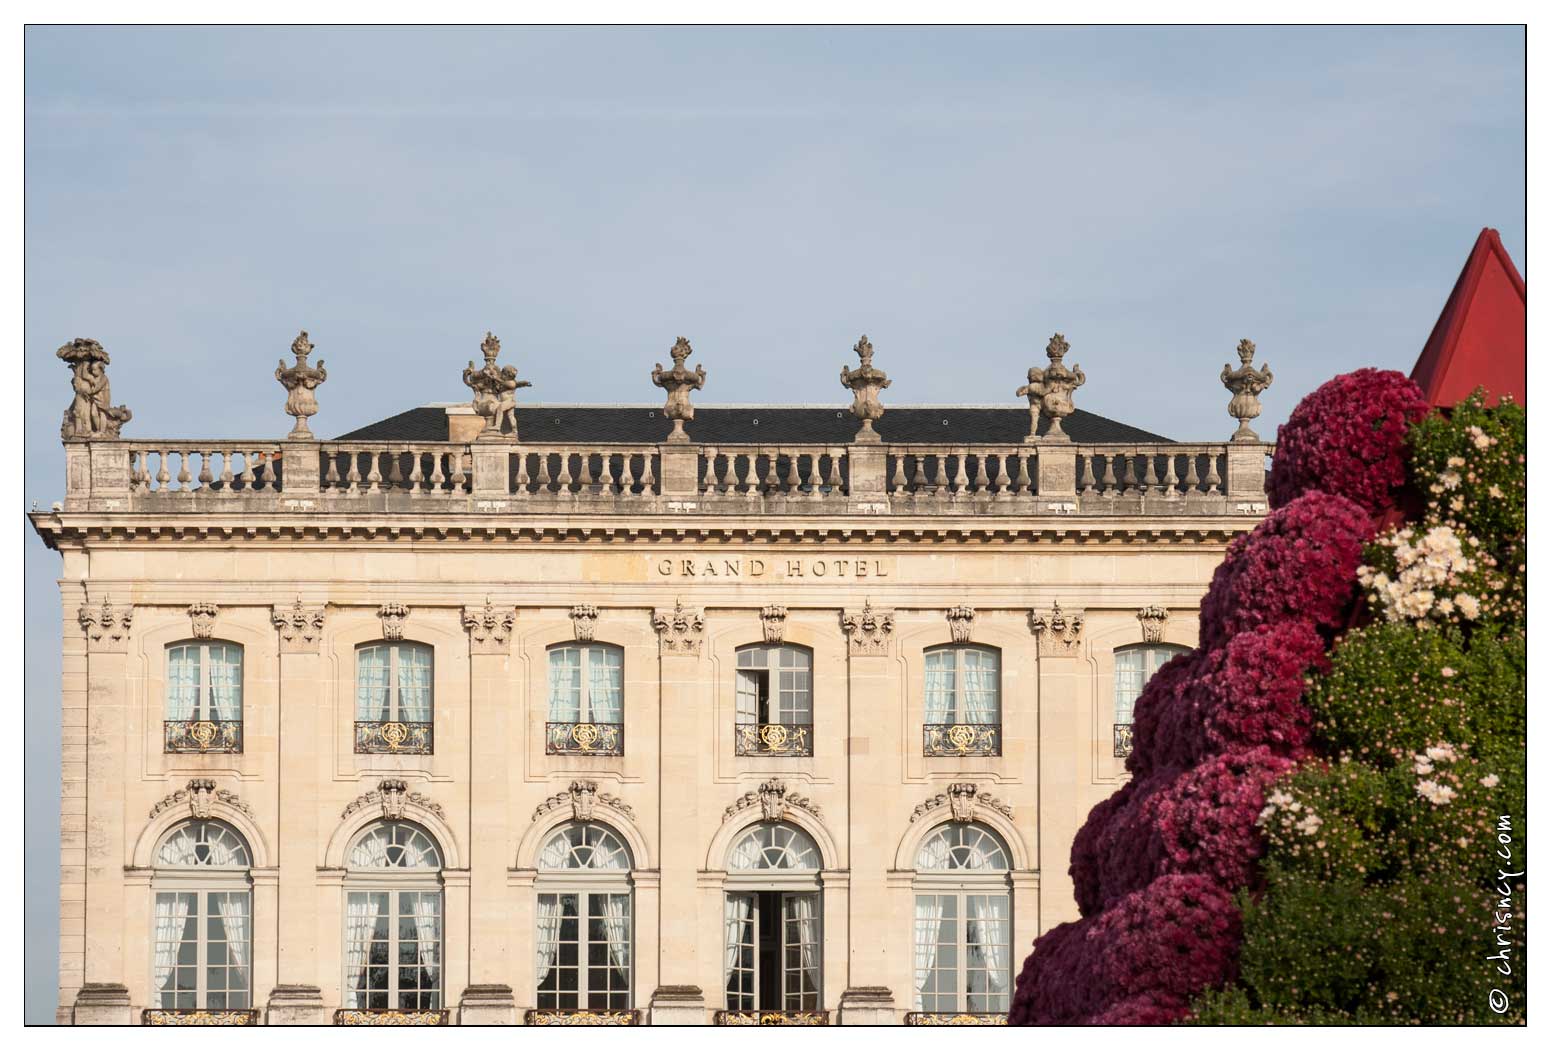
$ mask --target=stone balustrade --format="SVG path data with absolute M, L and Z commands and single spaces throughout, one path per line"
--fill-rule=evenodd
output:
M 94 438 L 67 441 L 66 511 L 194 511 L 520 513 L 896 514 L 909 515 L 1257 516 L 1265 512 L 1264 477 L 1271 445 L 1253 441 L 1097 445 L 1038 441 L 1010 447 L 869 443 L 841 445 L 610 445 L 533 445 L 508 441 L 438 442 L 322 442 L 311 440 L 197 442 Z

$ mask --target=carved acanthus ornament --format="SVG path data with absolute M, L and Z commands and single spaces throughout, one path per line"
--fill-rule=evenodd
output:
M 376 805 L 380 806 L 384 820 L 401 820 L 412 805 L 444 819 L 443 807 L 421 792 L 410 790 L 407 782 L 402 779 L 390 778 L 379 781 L 376 788 L 359 796 L 348 804 L 341 813 L 341 820 L 346 819 L 361 809 Z
M 868 598 L 861 611 L 845 611 L 842 617 L 842 628 L 849 641 L 849 650 L 852 655 L 886 655 L 888 641 L 894 628 L 894 612 L 874 610 Z
M 1041 656 L 1076 656 L 1079 650 L 1085 614 L 1081 611 L 1066 613 L 1056 601 L 1048 612 L 1033 611 L 1030 616 L 1030 626 L 1038 640 L 1038 651 Z
M 186 803 L 194 819 L 208 819 L 213 815 L 215 803 L 219 803 L 238 811 L 251 818 L 252 814 L 251 808 L 232 791 L 217 788 L 213 780 L 206 778 L 197 778 L 189 781 L 186 788 L 174 791 L 155 804 L 148 814 L 153 819 L 168 810 Z
M 61 439 L 119 438 L 121 426 L 132 418 L 132 412 L 124 406 L 111 406 L 110 384 L 106 372 L 110 359 L 108 353 L 97 340 L 77 338 L 57 349 L 56 356 L 71 366 L 73 398 L 63 415 Z
M 388 640 L 399 640 L 403 638 L 404 623 L 410 612 L 409 606 L 401 603 L 384 603 L 379 608 L 378 613 L 382 623 L 383 637 Z
M 504 432 L 513 442 L 518 439 L 515 396 L 516 390 L 532 386 L 531 382 L 517 379 L 518 370 L 511 365 L 498 367 L 496 361 L 501 349 L 500 340 L 488 331 L 480 348 L 486 364 L 477 370 L 471 360 L 463 374 L 463 381 L 473 392 L 472 407 L 475 413 L 484 419 L 485 425 L 478 438 L 482 440 L 500 440 Z
M 740 812 L 755 806 L 760 806 L 763 821 L 781 821 L 786 819 L 788 808 L 794 807 L 805 811 L 817 818 L 822 816 L 819 806 L 810 799 L 789 789 L 785 782 L 780 780 L 770 780 L 761 784 L 757 790 L 744 793 L 724 810 L 724 819 L 731 818 Z
M 461 613 L 462 624 L 469 633 L 472 651 L 478 653 L 505 653 L 516 616 L 516 610 L 511 607 L 496 608 L 488 596 L 483 607 L 465 607 Z
M 765 643 L 773 645 L 781 644 L 784 640 L 784 635 L 787 617 L 787 608 L 783 605 L 769 605 L 762 608 L 760 615 Z
M 1075 412 L 1072 396 L 1075 389 L 1085 384 L 1086 379 L 1080 367 L 1066 368 L 1063 360 L 1070 347 L 1061 333 L 1055 333 L 1047 344 L 1046 353 L 1051 364 L 1045 368 L 1031 367 L 1027 374 L 1027 384 L 1017 389 L 1016 394 L 1027 398 L 1031 417 L 1031 430 L 1025 441 L 1038 441 L 1038 421 L 1042 417 L 1051 421 L 1043 440 L 1052 441 L 1070 441 L 1062 428 L 1061 420 Z
M 951 638 L 954 644 L 966 644 L 970 642 L 975 615 L 975 610 L 967 606 L 956 606 L 947 610 L 946 615 L 949 625 Z
M 274 376 L 288 392 L 285 411 L 296 420 L 296 424 L 287 436 L 287 440 L 311 440 L 314 436 L 308 426 L 308 418 L 318 413 L 318 406 L 314 392 L 328 377 L 321 357 L 316 367 L 310 366 L 306 359 L 314 348 L 306 331 L 302 330 L 290 346 L 296 359 L 294 364 L 288 367 L 281 358 Z
M 573 820 L 584 821 L 592 819 L 599 804 L 609 807 L 625 816 L 633 819 L 634 813 L 631 806 L 616 796 L 600 791 L 595 781 L 572 781 L 567 791 L 549 797 L 535 809 L 533 817 L 536 820 L 546 813 L 567 806 L 571 808 Z
M 126 652 L 134 614 L 133 606 L 115 607 L 105 595 L 99 608 L 84 604 L 78 608 L 78 620 L 86 637 L 89 652 L 112 653 Z
M 706 378 L 706 372 L 700 365 L 692 372 L 683 363 L 693 353 L 689 340 L 679 336 L 670 352 L 675 367 L 667 371 L 657 362 L 651 376 L 653 384 L 665 390 L 667 395 L 664 413 L 672 422 L 672 430 L 666 441 L 676 443 L 688 442 L 689 438 L 684 429 L 684 423 L 694 418 L 694 410 L 689 397 L 691 391 L 702 389 Z
M 276 606 L 272 611 L 271 620 L 280 633 L 280 653 L 316 653 L 319 649 L 325 618 L 324 606 L 306 607 L 299 596 L 293 606 L 287 609 Z
M 1161 643 L 1169 616 L 1169 611 L 1164 607 L 1156 605 L 1150 605 L 1143 608 L 1138 612 L 1137 616 L 1142 628 L 1144 643 Z
M 573 623 L 576 640 L 580 642 L 590 642 L 594 640 L 599 611 L 595 605 L 580 604 L 572 607 L 570 613 L 570 617 Z
M 980 792 L 975 783 L 954 783 L 944 792 L 930 797 L 914 808 L 910 819 L 912 823 L 928 815 L 933 811 L 945 807 L 949 808 L 951 820 L 958 822 L 969 822 L 975 820 L 980 807 L 999 813 L 1010 819 L 1013 812 L 1009 805 L 986 793 Z
M 187 612 L 190 617 L 192 633 L 195 638 L 208 639 L 212 637 L 215 619 L 219 611 L 219 605 L 209 602 L 196 602 L 189 606 Z
M 861 421 L 861 427 L 853 440 L 857 442 L 880 442 L 881 438 L 874 428 L 874 421 L 879 420 L 885 411 L 879 399 L 879 393 L 892 384 L 886 373 L 872 366 L 874 347 L 864 334 L 853 349 L 860 359 L 860 366 L 854 371 L 843 365 L 840 375 L 841 384 L 853 392 L 852 414 Z
M 1228 414 L 1240 422 L 1230 440 L 1255 442 L 1260 440 L 1258 435 L 1249 425 L 1249 421 L 1261 415 L 1259 396 L 1273 383 L 1273 375 L 1269 367 L 1264 365 L 1258 371 L 1251 366 L 1256 350 L 1255 344 L 1246 338 L 1238 343 L 1237 352 L 1241 365 L 1234 371 L 1225 363 L 1220 377 L 1223 384 L 1233 395 L 1228 406 Z
M 661 654 L 699 654 L 704 624 L 703 611 L 698 609 L 685 609 L 681 600 L 677 600 L 673 610 L 659 609 L 654 612 L 652 624 L 659 636 Z

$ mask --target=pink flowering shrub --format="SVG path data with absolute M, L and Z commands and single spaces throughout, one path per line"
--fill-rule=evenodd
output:
M 1189 1015 L 1189 1004 L 1184 998 L 1164 994 L 1147 993 L 1116 1003 L 1092 1018 L 1092 1024 L 1102 1026 L 1156 1026 L 1172 1024 Z
M 1145 685 L 1133 708 L 1133 750 L 1125 764 L 1135 777 L 1143 778 L 1157 768 L 1188 766 L 1200 752 L 1196 697 L 1186 692 L 1197 673 L 1197 667 L 1203 656 L 1199 650 L 1177 655 L 1163 665 Z
M 1427 414 L 1429 407 L 1419 386 L 1399 372 L 1366 368 L 1333 378 L 1303 399 L 1278 431 L 1276 453 L 1266 490 L 1271 508 L 1283 508 L 1307 492 L 1341 493 L 1375 517 L 1394 507 L 1399 492 L 1406 482 L 1406 440 L 1409 426 Z
M 1009 1016 L 1010 1025 L 1075 1024 L 1093 1013 L 1102 992 L 1097 983 L 1096 961 L 1087 951 L 1085 935 L 1099 919 L 1095 916 L 1058 925 L 1038 937 L 1017 978 Z
M 1364 543 L 1374 534 L 1374 525 L 1363 508 L 1342 497 L 1316 491 L 1303 495 L 1269 515 L 1252 532 L 1232 542 L 1225 562 L 1217 569 L 1201 608 L 1202 645 L 1219 646 L 1236 633 L 1261 625 L 1301 619 L 1319 628 L 1334 629 L 1344 623 L 1354 595 L 1356 570 L 1362 561 Z
M 1326 667 L 1324 642 L 1307 622 L 1298 620 L 1266 625 L 1234 635 L 1223 648 L 1212 652 L 1200 676 L 1187 690 L 1198 698 L 1202 739 L 1208 752 L 1268 746 L 1276 755 L 1297 757 L 1304 752 L 1310 733 L 1311 716 L 1303 697 L 1309 672 Z

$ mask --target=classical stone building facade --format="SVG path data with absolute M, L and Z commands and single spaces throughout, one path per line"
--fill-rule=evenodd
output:
M 333 441 L 307 428 L 325 372 L 308 364 L 305 332 L 278 377 L 297 425 L 287 439 L 240 442 L 121 437 L 129 410 L 109 405 L 102 347 L 81 339 L 61 349 L 78 393 L 63 422 L 68 472 L 63 501 L 31 522 L 62 558 L 64 760 L 59 1020 L 80 1023 L 987 1023 L 1005 1014 L 1016 968 L 1038 932 L 1073 916 L 1067 850 L 1089 808 L 1123 778 L 1132 699 L 1161 660 L 1196 641 L 1196 607 L 1228 542 L 1263 515 L 1266 449 L 1245 424 L 1231 442 L 1177 443 L 1075 409 L 1064 339 L 1018 391 L 1029 408 L 885 407 L 870 342 L 842 375 L 852 407 L 692 407 L 705 376 L 683 340 L 652 376 L 667 406 L 519 405 L 520 382 L 489 337 L 468 404 L 417 408 Z M 1242 425 L 1271 375 L 1248 367 L 1222 374 Z

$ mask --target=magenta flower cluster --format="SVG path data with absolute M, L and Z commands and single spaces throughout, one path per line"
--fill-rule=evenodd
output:
M 1365 368 L 1333 378 L 1301 401 L 1277 433 L 1277 449 L 1267 488 L 1271 508 L 1284 506 L 1311 490 L 1342 494 L 1376 517 L 1394 506 L 1400 489 L 1406 484 L 1405 441 L 1408 426 L 1427 414 L 1429 407 L 1420 387 L 1398 371 Z
M 1327 640 L 1351 615 L 1363 548 L 1403 481 L 1406 424 L 1427 410 L 1413 384 L 1398 375 L 1368 369 L 1335 379 L 1304 400 L 1281 433 L 1273 477 L 1279 480 L 1273 511 L 1255 530 L 1233 542 L 1201 606 L 1200 647 L 1165 664 L 1147 684 L 1135 706 L 1130 782 L 1094 808 L 1073 842 L 1070 870 L 1081 919 L 1054 928 L 1038 939 L 1018 978 L 1010 1019 L 1013 1024 L 1163 1024 L 1187 1016 L 1192 997 L 1234 976 L 1241 926 L 1232 894 L 1255 884 L 1265 842 L 1257 823 L 1271 784 L 1307 755 L 1312 715 L 1302 699 L 1310 675 L 1327 669 Z

